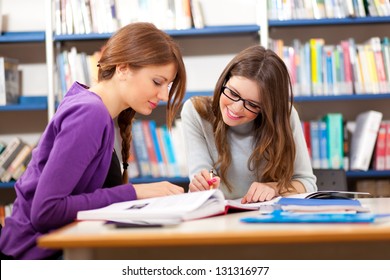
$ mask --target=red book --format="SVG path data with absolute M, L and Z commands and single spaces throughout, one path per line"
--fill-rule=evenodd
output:
M 386 169 L 385 165 L 386 151 L 386 143 L 387 125 L 386 123 L 382 121 L 380 125 L 377 137 L 375 150 L 374 159 L 374 169 L 377 170 L 384 170 Z
M 386 140 L 385 157 L 385 168 L 386 170 L 390 170 L 390 121 L 385 121 L 386 125 Z
M 150 161 L 152 177 L 161 177 L 159 170 L 157 158 L 150 129 L 149 121 L 145 120 L 142 120 L 141 123 L 143 133 L 148 155 Z

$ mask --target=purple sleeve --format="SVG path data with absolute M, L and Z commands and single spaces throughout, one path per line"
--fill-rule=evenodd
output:
M 40 176 L 33 200 L 31 212 L 31 220 L 33 225 L 38 231 L 43 232 L 60 227 L 73 221 L 76 217 L 78 211 L 99 208 L 117 202 L 136 199 L 136 194 L 132 184 L 127 184 L 107 189 L 101 189 L 102 180 L 98 180 L 106 175 L 100 173 L 107 172 L 111 154 L 113 149 L 114 133 L 112 121 L 105 108 L 95 109 L 99 106 L 80 106 L 67 111 L 58 113 L 41 140 L 39 152 L 46 150 L 50 153 Z M 53 147 L 44 147 L 45 143 L 51 143 Z M 55 141 L 44 141 L 51 137 Z

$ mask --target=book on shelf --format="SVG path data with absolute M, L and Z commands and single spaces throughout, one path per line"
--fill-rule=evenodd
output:
M 5 149 L 1 154 L 0 157 L 0 178 L 1 178 L 11 164 L 25 145 L 25 143 L 20 139 L 21 138 L 15 137 L 8 143 Z
M 20 75 L 18 67 L 19 67 L 19 60 L 7 57 L 0 57 L 0 105 L 2 105 L 18 103 L 18 99 L 20 95 Z
M 371 110 L 359 114 L 356 119 L 355 129 L 352 134 L 350 156 L 350 170 L 358 170 L 367 171 L 369 167 L 373 153 L 379 129 L 382 119 L 383 113 Z
M 0 37 L 3 31 L 2 28 L 3 12 L 2 6 L 3 4 L 2 5 L 3 0 L 0 0 Z
M 0 204 L 0 225 L 3 226 L 5 225 L 5 218 L 9 217 L 11 214 L 13 206 L 13 203 L 9 203 L 11 204 Z
M 142 125 L 141 121 L 135 121 L 133 122 L 132 127 L 133 143 L 134 145 L 135 155 L 138 162 L 140 174 L 143 177 L 148 177 L 152 175 L 147 148 L 146 146 L 144 137 L 142 129 Z
M 328 129 L 327 124 L 325 121 L 321 120 L 318 121 L 319 127 L 319 148 L 320 164 L 320 168 L 326 169 L 329 168 L 329 161 L 328 156 L 329 158 L 328 151 L 328 137 L 327 133 Z
M 0 156 L 1 154 L 5 149 L 6 147 L 6 144 L 4 142 L 0 141 Z
M 319 123 L 318 121 L 310 121 L 310 133 L 311 153 L 311 159 L 312 167 L 317 169 L 321 168 L 320 151 L 320 140 L 319 136 L 320 132 Z
M 182 124 L 182 120 L 180 119 L 176 119 L 174 125 L 171 130 L 171 133 L 170 133 L 173 144 L 175 148 L 175 152 L 180 175 L 182 177 L 188 177 L 188 166 L 186 154 L 185 149 L 185 141 L 183 133 Z
M 386 168 L 386 141 L 387 127 L 387 123 L 384 121 L 382 121 L 379 128 L 375 146 L 374 153 L 373 158 L 374 156 L 374 164 L 373 168 L 376 170 L 385 170 Z
M 372 48 L 374 59 L 374 63 L 377 73 L 378 85 L 380 94 L 381 93 L 385 93 L 389 91 L 387 77 L 386 78 L 385 66 L 384 55 L 382 51 L 381 45 L 381 41 L 380 37 L 371 37 L 368 42 L 370 43 Z
M 177 153 L 173 144 L 172 138 L 169 131 L 167 125 L 163 125 L 159 128 L 161 129 L 162 145 L 163 145 L 167 161 L 168 171 L 168 175 L 171 177 L 179 177 L 181 176 L 177 158 L 179 156 Z
M 387 85 L 386 87 L 388 92 L 390 88 L 390 44 L 389 37 L 383 37 L 381 40 L 381 45 L 382 53 L 384 64 L 385 72 L 387 80 Z
M 202 5 L 199 0 L 191 0 L 191 7 L 193 22 L 194 27 L 198 29 L 204 28 L 205 24 L 204 23 L 204 18 L 203 14 Z
M 327 143 L 327 151 L 329 168 L 334 169 L 338 169 L 343 168 L 344 151 L 343 142 L 343 131 L 344 131 L 342 114 L 338 113 L 329 113 L 325 115 L 324 120 L 327 129 L 326 133 Z
M 162 148 L 160 144 L 159 144 L 157 132 L 157 125 L 155 121 L 153 120 L 149 120 L 148 122 L 150 133 L 151 135 L 153 148 L 156 156 L 158 168 L 158 176 L 162 177 L 166 177 L 167 175 L 167 167 L 163 159 Z
M 385 121 L 386 125 L 386 135 L 385 152 L 385 170 L 390 170 L 390 121 Z
M 99 209 L 79 211 L 77 214 L 77 220 L 106 220 L 120 222 L 147 223 L 175 224 L 184 221 L 205 218 L 214 216 L 227 214 L 230 210 L 237 211 L 259 210 L 260 205 L 269 205 L 274 203 L 274 200 L 270 201 L 250 204 L 241 204 L 240 199 L 234 200 L 226 200 L 222 192 L 218 189 L 214 189 L 206 191 L 186 193 L 168 196 L 145 199 L 115 203 Z
M 29 162 L 30 162 L 32 155 L 32 150 L 31 150 L 24 159 L 20 165 L 19 165 L 12 171 L 11 176 L 16 182 L 22 175 L 26 169 Z
M 155 145 L 152 136 L 152 131 L 151 131 L 153 124 L 150 123 L 154 121 L 146 120 L 141 120 L 141 125 L 143 136 L 144 142 L 146 146 L 147 153 L 149 161 L 151 173 L 152 177 L 160 177 L 164 175 L 160 173 L 159 165 L 160 164 L 157 153 L 158 146 Z M 153 129 L 155 130 L 155 126 Z
M 8 167 L 3 173 L 0 179 L 2 183 L 3 182 L 8 182 L 12 179 L 17 179 L 13 177 L 13 176 L 18 169 L 25 161 L 30 155 L 32 151 L 32 147 L 28 144 L 24 143 L 24 144 L 20 150 L 16 155 L 13 160 Z

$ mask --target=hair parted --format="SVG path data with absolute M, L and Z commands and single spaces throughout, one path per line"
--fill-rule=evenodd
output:
M 101 57 L 98 66 L 98 81 L 109 80 L 114 76 L 116 70 L 116 66 L 122 64 L 127 64 L 134 70 L 149 66 L 153 66 L 164 65 L 172 63 L 176 64 L 177 73 L 170 89 L 167 105 L 166 118 L 167 125 L 170 129 L 174 119 L 182 103 L 184 97 L 186 85 L 186 73 L 181 51 L 178 45 L 169 35 L 155 27 L 152 23 L 140 22 L 126 25 L 117 31 L 107 42 L 102 49 Z M 120 134 L 122 138 L 122 149 L 121 153 L 124 168 L 123 177 L 123 183 L 128 183 L 127 167 L 127 163 L 129 156 L 129 151 L 131 140 L 131 127 L 135 112 L 132 108 L 128 108 L 120 113 L 118 117 L 118 125 L 120 129 Z

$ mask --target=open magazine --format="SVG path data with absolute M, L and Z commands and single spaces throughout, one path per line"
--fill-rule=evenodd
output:
M 240 203 L 241 199 L 231 200 L 226 200 L 222 192 L 218 189 L 214 189 L 208 191 L 196 192 L 160 197 L 115 203 L 99 209 L 79 211 L 77 215 L 77 220 L 103 220 L 120 222 L 139 223 L 177 224 L 183 221 L 191 220 L 226 214 L 231 210 L 238 211 L 258 210 L 261 205 L 268 205 L 272 204 L 280 198 L 264 202 L 244 204 Z

